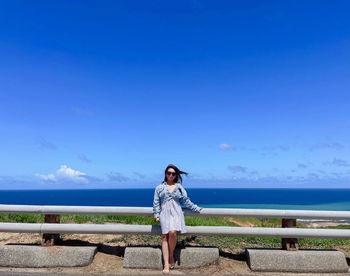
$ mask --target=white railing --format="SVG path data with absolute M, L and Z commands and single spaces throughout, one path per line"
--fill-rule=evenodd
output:
M 160 226 L 154 225 L 96 224 L 67 224 L 45 223 L 0 223 L 0 232 L 35 233 L 79 233 L 102 234 L 112 233 L 115 234 L 161 234 Z M 274 228 L 250 227 L 187 226 L 187 234 L 214 235 L 247 236 L 294 238 L 342 238 L 346 239 L 350 238 L 350 230 L 346 229 L 320 229 L 298 228 Z M 221 216 L 244 217 L 269 218 L 274 218 L 297 219 L 297 218 L 310 219 L 350 220 L 350 211 L 318 211 L 296 210 L 274 210 L 252 209 L 234 209 L 212 208 L 204 208 L 200 214 L 185 210 L 185 215 L 190 216 Z M 79 214 L 102 215 L 131 215 L 152 216 L 152 208 L 148 207 L 117 207 L 73 206 L 46 206 L 24 205 L 0 205 L 0 213 L 21 213 L 44 214 Z
M 52 233 L 69 233 L 92 234 L 142 234 L 161 235 L 160 225 L 133 225 L 117 224 L 113 225 L 109 224 L 65 224 L 43 223 L 0 223 L 0 232 L 31 233 L 49 234 Z M 233 227 L 211 226 L 187 226 L 187 234 L 214 235 L 241 236 L 270 237 L 293 238 L 339 238 L 346 239 L 350 238 L 350 230 L 338 229 L 316 229 L 294 228 L 273 228 L 251 227 Z
M 286 218 L 295 219 L 299 218 L 308 219 L 323 219 L 346 220 L 350 220 L 350 211 L 324 211 L 302 210 L 287 210 L 265 209 L 242 209 L 220 208 L 204 208 L 200 213 L 192 212 L 188 210 L 184 210 L 185 216 L 201 216 L 208 217 L 213 216 L 218 217 L 222 216 L 241 217 L 270 218 Z M 128 215 L 153 216 L 151 207 L 116 207 L 94 206 L 59 206 L 37 205 L 8 205 L 0 204 L 0 213 L 19 213 L 26 214 L 24 213 L 39 214 L 73 214 L 106 215 Z

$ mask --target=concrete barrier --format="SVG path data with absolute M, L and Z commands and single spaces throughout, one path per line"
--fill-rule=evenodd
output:
M 195 268 L 210 264 L 217 263 L 219 260 L 219 252 L 218 248 L 214 247 L 188 247 L 184 248 L 180 248 L 176 249 L 174 254 L 176 262 L 174 267 L 191 268 Z
M 212 247 L 188 247 L 186 248 L 176 248 L 174 253 L 176 262 L 175 265 L 176 267 L 185 268 L 194 268 L 203 266 L 208 264 L 217 263 L 219 259 L 219 252 L 218 248 Z M 127 247 L 125 250 L 123 266 L 125 268 L 143 268 L 160 269 L 163 267 L 162 260 L 162 254 L 160 248 L 145 247 Z
M 248 264 L 252 271 L 267 272 L 292 272 L 323 273 L 345 273 L 349 271 L 349 268 L 346 261 L 345 255 L 341 252 L 333 250 L 308 250 L 288 251 L 277 249 L 246 249 Z
M 159 248 L 147 247 L 138 247 L 134 246 L 136 247 L 126 247 L 125 250 L 123 263 L 123 267 L 126 268 L 140 268 L 157 269 L 161 269 L 162 267 L 161 251 Z
M 4 245 L 0 247 L 0 266 L 5 267 L 21 267 L 32 268 L 55 267 L 68 267 L 87 266 L 91 263 L 97 250 L 97 246 L 56 246 L 48 247 L 21 245 Z

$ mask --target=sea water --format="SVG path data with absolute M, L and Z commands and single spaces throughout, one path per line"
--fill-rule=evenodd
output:
M 216 189 L 212 188 L 202 189 L 194 189 L 186 188 L 188 195 L 193 202 L 202 207 L 219 208 L 238 208 L 259 209 L 314 210 L 350 211 L 350 189 Z M 151 207 L 153 201 L 154 189 L 81 189 L 79 190 L 0 190 L 0 204 L 35 205 L 59 205 L 82 206 L 121 206 L 144 207 Z

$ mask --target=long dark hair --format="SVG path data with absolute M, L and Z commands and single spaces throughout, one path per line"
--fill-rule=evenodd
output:
M 173 164 L 169 164 L 166 168 L 164 173 L 164 175 L 165 173 L 164 178 L 165 183 L 167 180 L 166 173 L 169 168 L 171 168 L 175 170 L 176 176 L 174 180 L 175 183 L 179 182 L 182 183 L 182 178 L 181 174 L 188 175 L 188 173 L 180 170 L 174 165 Z

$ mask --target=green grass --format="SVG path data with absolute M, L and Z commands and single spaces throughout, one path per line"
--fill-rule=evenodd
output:
M 28 223 L 43 223 L 44 221 L 44 215 L 30 214 L 0 214 L 0 222 L 9 222 Z
M 333 229 L 350 229 L 350 225 L 339 225 L 337 226 L 330 226 L 326 228 Z
M 212 236 L 196 235 L 188 236 L 182 235 L 178 237 L 178 244 L 185 246 L 193 245 L 210 246 L 215 246 L 222 250 L 233 252 L 249 247 L 281 248 L 281 238 L 244 237 L 222 236 Z M 209 217 L 185 217 L 186 225 L 191 226 L 239 226 L 234 222 L 243 223 L 250 223 L 257 227 L 281 227 L 281 219 L 275 218 L 264 219 L 250 218 Z M 60 215 L 60 219 L 61 223 L 90 223 L 101 224 L 110 222 L 115 223 L 147 225 L 159 225 L 159 223 L 154 221 L 153 217 L 136 216 L 94 215 Z M 350 240 L 340 239 L 320 239 L 302 238 L 298 240 L 300 248 L 308 248 L 331 249 L 335 248 L 350 252 Z M 161 246 L 161 240 L 159 236 L 147 235 L 133 235 L 127 234 L 105 241 L 108 243 L 117 243 L 121 242 L 127 245 L 136 244 L 151 245 Z M 28 214 L 0 214 L 0 222 L 7 222 L 34 223 L 44 223 L 44 215 Z M 349 225 L 339 225 L 341 226 L 325 227 L 332 229 L 350 229 Z M 297 227 L 302 227 L 302 224 L 298 224 Z
M 227 218 L 217 217 L 185 217 L 185 221 L 186 225 L 191 226 L 233 226 L 237 226 L 237 224 L 228 220 Z
M 273 238 L 251 237 L 245 237 L 223 236 L 196 236 L 196 240 L 200 246 L 215 246 L 222 250 L 227 250 L 231 252 L 245 250 L 243 249 L 247 247 L 262 248 L 279 248 L 281 245 L 281 239 L 277 238 Z
M 100 216 L 94 215 L 62 215 L 61 214 L 60 219 L 62 223 L 85 223 L 90 222 L 98 224 L 102 224 L 108 222 L 120 223 L 127 224 L 132 224 L 151 225 L 156 224 L 156 223 L 153 218 L 140 216 L 126 216 L 104 215 Z
M 153 217 L 135 216 L 127 216 L 105 215 L 97 216 L 99 215 L 60 215 L 60 222 L 63 223 L 78 223 L 78 224 L 90 222 L 98 224 L 101 224 L 109 222 L 118 223 L 130 224 L 149 225 L 159 225 L 159 223 L 155 221 Z M 237 224 L 230 222 L 227 218 L 213 217 L 186 217 L 185 219 L 187 225 L 192 226 L 204 225 L 211 226 L 237 226 Z M 26 214 L 0 214 L 0 222 L 10 222 L 33 223 L 44 223 L 44 215 Z
M 350 248 L 350 240 L 338 239 L 317 239 L 305 238 L 301 238 L 303 239 L 299 239 L 299 243 L 300 247 L 305 248 L 315 248 L 326 249 L 340 247 L 348 247 L 349 250 Z

